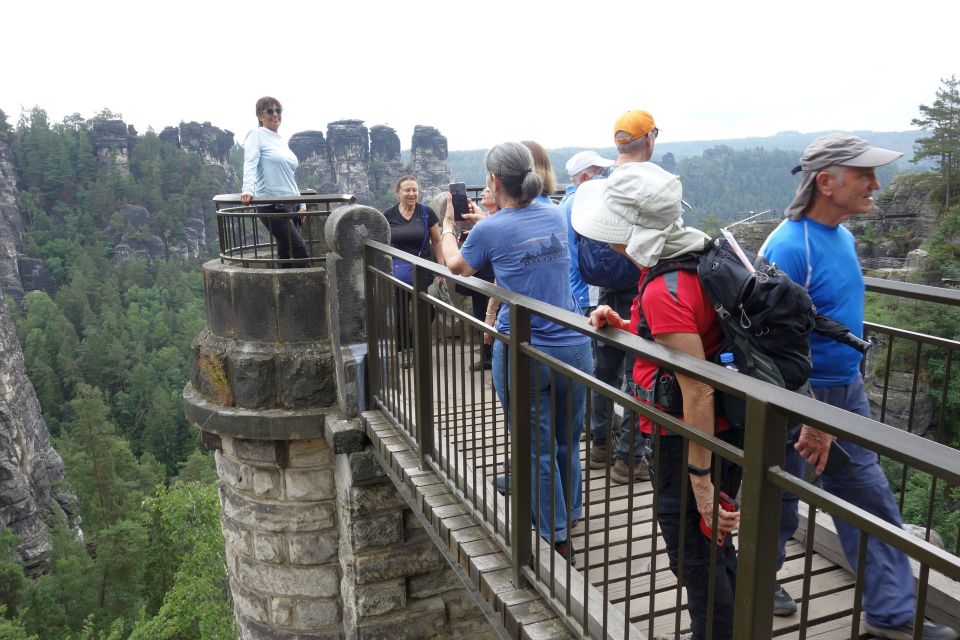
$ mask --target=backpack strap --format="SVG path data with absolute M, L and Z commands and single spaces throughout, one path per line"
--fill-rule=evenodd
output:
M 420 211 L 423 230 L 423 236 L 422 243 L 417 255 L 419 257 L 424 257 L 422 254 L 426 248 L 429 237 L 429 220 L 426 206 L 418 202 L 417 206 Z
M 642 299 L 646 286 L 656 278 L 663 275 L 679 271 L 697 271 L 702 253 L 696 252 L 683 255 L 678 258 L 661 261 L 649 268 L 644 278 L 639 285 L 637 303 L 639 316 L 638 329 L 638 335 L 649 340 L 654 339 L 643 314 L 642 305 Z

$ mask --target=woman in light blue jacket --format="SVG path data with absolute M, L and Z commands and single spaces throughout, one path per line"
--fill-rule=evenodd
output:
M 290 149 L 286 140 L 278 132 L 282 117 L 282 107 L 277 99 L 266 96 L 257 101 L 256 110 L 259 126 L 248 133 L 244 143 L 244 164 L 241 203 L 248 204 L 256 198 L 301 195 L 294 176 L 298 163 L 297 157 Z M 261 220 L 276 241 L 278 259 L 285 260 L 310 258 L 305 243 L 298 229 L 299 217 L 262 216 Z M 257 210 L 262 213 L 305 211 L 305 204 L 258 205 Z M 287 262 L 284 267 L 295 266 Z

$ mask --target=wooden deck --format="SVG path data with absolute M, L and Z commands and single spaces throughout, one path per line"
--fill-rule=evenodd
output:
M 642 633 L 648 633 L 652 615 L 654 636 L 673 637 L 679 610 L 680 632 L 689 632 L 689 620 L 685 606 L 685 594 L 676 589 L 676 579 L 668 566 L 664 543 L 652 519 L 652 487 L 650 482 L 636 482 L 632 487 L 609 480 L 605 469 L 592 470 L 587 463 L 587 442 L 581 441 L 583 472 L 584 518 L 572 530 L 577 570 Z M 495 476 L 502 473 L 509 438 L 489 373 L 461 374 L 473 360 L 469 349 L 459 348 L 438 360 L 451 363 L 456 374 L 447 378 L 444 365 L 434 380 L 438 456 L 454 476 L 469 477 L 471 487 L 485 486 L 485 490 L 471 489 L 476 496 L 492 496 Z M 824 640 L 850 638 L 855 578 L 847 571 L 817 553 L 812 558 L 810 586 L 806 606 L 806 638 Z M 777 578 L 797 601 L 798 611 L 793 617 L 774 618 L 774 637 L 786 639 L 801 638 L 799 630 L 804 603 L 803 594 L 804 547 L 796 539 L 788 545 L 786 562 Z M 556 556 L 557 571 L 561 571 L 560 556 Z M 653 533 L 657 532 L 655 557 Z M 650 591 L 654 590 L 652 614 Z M 869 633 L 853 637 L 871 638 Z

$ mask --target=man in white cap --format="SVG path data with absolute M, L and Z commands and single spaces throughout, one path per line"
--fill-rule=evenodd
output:
M 610 422 L 611 404 L 598 390 L 591 393 L 591 413 L 588 424 L 591 441 L 588 464 L 596 470 L 610 467 L 610 478 L 615 482 L 626 484 L 633 478 L 637 480 L 649 480 L 649 472 L 644 460 L 644 439 L 635 434 L 636 416 L 632 411 L 627 411 L 622 420 Z M 559 206 L 568 219 L 568 241 L 571 257 L 571 285 L 574 295 L 584 312 L 588 313 L 599 304 L 607 304 L 626 316 L 636 294 L 636 282 L 621 290 L 594 287 L 584 282 L 579 269 L 579 246 L 577 235 L 569 223 L 577 190 L 583 183 L 596 178 L 602 179 L 615 161 L 601 157 L 595 151 L 582 151 L 571 157 L 565 165 L 572 182 Z M 594 377 L 617 388 L 623 385 L 626 355 L 615 347 L 594 340 Z M 614 431 L 619 435 L 611 441 L 616 444 L 612 452 L 608 448 Z M 604 251 L 610 251 L 605 245 L 601 245 Z M 629 454 L 633 444 L 633 456 Z
M 659 466 L 655 469 L 658 524 L 664 538 L 672 572 L 679 573 L 680 540 L 683 536 L 683 583 L 686 590 L 692 635 L 682 637 L 703 640 L 706 636 L 710 582 L 713 577 L 712 637 L 716 640 L 732 640 L 735 581 L 737 558 L 729 533 L 739 527 L 739 512 L 719 509 L 717 523 L 713 523 L 713 482 L 710 469 L 713 464 L 720 465 L 720 489 L 732 497 L 739 489 L 741 470 L 719 459 L 714 462 L 711 451 L 691 441 L 684 459 L 684 438 L 661 428 Z M 572 225 L 580 235 L 609 244 L 644 269 L 664 260 L 703 250 L 709 241 L 707 234 L 682 225 L 682 188 L 678 178 L 651 162 L 627 162 L 618 167 L 606 181 L 592 181 L 582 186 L 573 207 Z M 724 343 L 723 330 L 695 272 L 680 270 L 653 277 L 632 309 L 629 323 L 608 305 L 600 305 L 591 315 L 590 323 L 598 328 L 607 324 L 640 334 L 641 318 L 648 334 L 657 342 L 699 358 L 711 357 Z M 680 418 L 691 427 L 740 447 L 743 431 L 731 428 L 723 418 L 715 420 L 713 389 L 698 380 L 664 370 L 658 364 L 636 358 L 632 376 L 641 401 L 652 405 L 654 383 L 669 374 L 680 385 L 682 408 Z M 711 540 L 700 531 L 701 518 L 719 532 L 715 567 L 711 573 Z M 638 423 L 642 433 L 651 434 L 653 423 L 643 416 Z
M 807 147 L 794 173 L 803 172 L 803 180 L 787 210 L 788 217 L 768 238 L 759 252 L 806 289 L 819 312 L 846 324 L 855 335 L 862 337 L 865 288 L 852 234 L 840 224 L 851 216 L 868 214 L 873 206 L 873 192 L 880 188 L 874 169 L 897 160 L 903 154 L 871 146 L 867 141 L 847 133 L 833 133 L 817 139 Z M 825 490 L 895 525 L 901 526 L 901 516 L 876 453 L 846 440 L 839 443 L 851 458 L 840 470 L 824 470 L 833 436 L 804 425 L 797 434 L 788 437 L 784 469 L 802 477 L 804 460 L 816 467 Z M 868 541 L 862 603 L 865 630 L 876 637 L 907 640 L 914 637 L 915 603 L 912 574 L 907 555 L 871 536 Z M 854 349 L 814 333 L 811 337 L 812 367 L 810 382 L 815 398 L 864 416 L 872 417 L 860 370 L 862 355 Z M 798 527 L 798 498 L 792 494 L 783 493 L 778 569 L 783 565 L 785 544 Z M 833 519 L 849 564 L 856 570 L 860 539 L 859 530 L 837 518 Z M 926 621 L 920 637 L 926 640 L 951 640 L 959 637 L 953 629 Z M 774 614 L 791 615 L 797 607 L 781 585 L 777 585 Z

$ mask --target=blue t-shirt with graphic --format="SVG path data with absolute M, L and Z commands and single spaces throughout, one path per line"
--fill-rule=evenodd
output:
M 526 207 L 502 209 L 495 215 L 479 222 L 470 233 L 461 250 L 463 257 L 472 268 L 479 270 L 488 264 L 492 265 L 497 284 L 507 289 L 542 301 L 578 314 L 580 309 L 572 297 L 569 278 L 570 262 L 566 221 L 558 206 L 538 200 Z M 589 337 L 533 314 L 531 333 L 531 344 L 562 346 L 589 342 Z M 500 306 L 496 326 L 498 331 L 509 334 L 509 306 L 504 304 Z
M 818 312 L 844 324 L 858 337 L 863 336 L 864 282 L 852 235 L 843 225 L 829 226 L 804 217 L 800 221 L 784 220 L 761 247 L 760 254 L 783 271 L 793 280 L 806 288 Z M 861 354 L 854 349 L 814 332 L 811 336 L 812 366 L 810 384 L 814 387 L 828 387 L 846 385 L 860 375 Z

